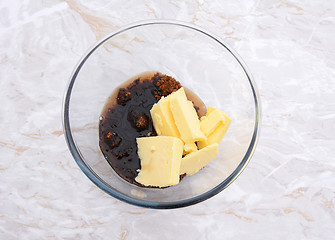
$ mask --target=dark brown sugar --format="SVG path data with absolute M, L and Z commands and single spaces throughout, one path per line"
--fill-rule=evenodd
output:
M 119 88 L 115 94 L 111 96 L 103 111 L 99 125 L 99 144 L 103 154 L 108 162 L 118 175 L 127 181 L 134 184 L 142 186 L 134 180 L 138 174 L 137 170 L 141 168 L 140 164 L 140 160 L 137 153 L 137 147 L 136 138 L 140 137 L 155 136 L 157 135 L 154 129 L 150 113 L 153 104 L 157 103 L 161 96 L 166 96 L 180 88 L 181 84 L 173 78 L 169 76 L 154 72 L 155 73 L 140 75 L 134 80 Z M 195 108 L 199 110 L 199 106 L 205 113 L 205 106 L 195 95 L 189 94 L 193 103 Z M 202 114 L 197 110 L 199 116 Z
M 119 91 L 117 98 L 117 103 L 121 105 L 125 105 L 127 101 L 128 102 L 131 98 L 131 92 L 125 89 L 126 88 L 121 88 Z
M 177 90 L 182 87 L 179 81 L 175 80 L 174 78 L 167 75 L 162 75 L 156 74 L 154 77 L 155 84 L 158 90 L 155 96 L 157 99 L 158 101 L 161 97 L 162 96 L 166 96 Z
M 148 129 L 150 120 L 149 117 L 143 110 L 139 109 L 135 108 L 137 109 L 133 109 L 128 113 L 127 120 L 129 121 L 133 128 L 137 130 L 138 131 L 140 131 Z
M 102 115 L 102 119 L 99 126 L 99 135 L 100 139 L 99 144 L 102 151 L 106 159 L 118 175 L 127 181 L 138 185 L 135 181 L 137 174 L 137 169 L 140 169 L 140 160 L 137 154 L 137 147 L 136 138 L 150 135 L 152 136 L 156 135 L 155 131 L 153 127 L 150 114 L 150 110 L 157 101 L 153 94 L 157 89 L 150 78 L 139 81 L 136 80 L 124 88 L 120 88 L 118 92 L 115 105 L 115 99 Z

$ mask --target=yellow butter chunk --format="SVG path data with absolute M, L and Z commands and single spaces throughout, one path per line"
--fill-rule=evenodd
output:
M 201 169 L 217 156 L 218 152 L 218 145 L 219 144 L 215 143 L 213 144 L 205 147 L 198 151 L 190 153 L 183 158 L 182 158 L 181 162 L 180 173 L 182 174 L 186 173 L 186 175 L 192 175 L 199 171 Z
M 185 143 L 184 148 L 183 156 L 184 155 L 186 155 L 192 152 L 194 152 L 198 150 L 196 144 L 193 142 L 189 143 Z
M 206 116 L 202 117 L 200 121 L 200 125 L 201 131 L 205 134 L 206 138 L 206 140 L 198 141 L 197 144 L 199 148 L 200 149 L 201 149 L 214 143 L 220 143 L 227 131 L 229 127 L 231 120 L 228 116 L 219 110 L 209 106 Z
M 208 107 L 206 114 L 207 115 L 214 111 L 215 109 L 216 111 L 216 108 L 209 106 L 211 107 Z
M 151 117 L 152 117 L 153 125 L 156 131 L 159 136 L 169 136 L 180 137 L 180 134 L 175 123 L 170 107 L 170 96 L 172 95 L 170 95 L 166 97 L 162 97 L 158 102 L 158 103 L 154 104 L 150 111 Z
M 196 112 L 191 101 L 188 101 L 185 93 L 184 88 L 180 88 L 179 90 L 171 94 L 170 95 L 170 108 L 178 130 L 180 134 L 180 138 L 186 143 L 188 143 L 202 140 L 203 141 L 206 139 L 204 134 L 200 131 L 200 122 Z
M 156 136 L 154 137 L 149 137 L 137 138 L 138 152 L 141 164 L 141 168 L 138 175 L 135 179 L 138 182 L 146 186 L 152 186 L 165 187 L 177 184 L 179 183 L 180 168 L 183 149 L 184 144 L 179 138 L 167 136 Z

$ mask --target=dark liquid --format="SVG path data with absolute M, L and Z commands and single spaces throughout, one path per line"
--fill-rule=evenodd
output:
M 153 136 L 157 135 L 153 127 L 150 110 L 154 104 L 158 102 L 157 97 L 157 92 L 159 95 L 159 90 L 155 84 L 161 73 L 153 72 L 149 72 L 137 76 L 131 79 L 117 89 L 109 98 L 103 110 L 99 126 L 99 144 L 103 154 L 108 162 L 119 176 L 131 183 L 142 186 L 134 180 L 138 174 L 137 170 L 141 168 L 140 161 L 137 152 L 137 147 L 136 138 L 140 137 Z M 206 112 L 206 108 L 202 101 L 187 89 L 185 89 L 188 99 L 192 101 L 199 117 L 203 116 Z

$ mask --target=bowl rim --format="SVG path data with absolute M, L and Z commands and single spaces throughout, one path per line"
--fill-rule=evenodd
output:
M 77 64 L 72 73 L 64 96 L 62 114 L 63 132 L 70 151 L 77 164 L 87 177 L 97 186 L 108 194 L 124 202 L 137 206 L 156 209 L 169 209 L 190 206 L 208 199 L 214 196 L 229 186 L 243 171 L 249 162 L 255 150 L 258 141 L 260 129 L 261 111 L 259 96 L 258 91 L 252 76 L 246 65 L 240 56 L 226 43 L 216 35 L 205 30 L 200 27 L 182 21 L 170 20 L 145 20 L 131 23 L 122 27 L 117 30 L 110 33 L 95 43 L 93 45 L 83 56 Z M 102 44 L 111 38 L 131 29 L 149 25 L 173 25 L 190 29 L 203 34 L 214 40 L 232 54 L 242 68 L 248 79 L 253 95 L 255 106 L 255 124 L 253 134 L 248 148 L 242 160 L 234 171 L 222 182 L 210 190 L 197 196 L 185 200 L 170 202 L 155 202 L 136 199 L 123 194 L 109 187 L 107 183 L 98 176 L 83 160 L 83 158 L 72 136 L 70 124 L 69 114 L 71 94 L 76 78 L 82 67 L 91 54 Z

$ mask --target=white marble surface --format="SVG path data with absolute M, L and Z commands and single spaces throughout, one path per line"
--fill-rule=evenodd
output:
M 69 0 L 65 1 L 37 1 L 2 0 L 0 4 L 0 122 L 0 239 L 335 239 L 335 11 L 335 1 L 321 1 L 157 1 L 135 0 L 125 2 L 120 0 L 108 1 Z M 109 196 L 93 185 L 76 164 L 69 152 L 62 132 L 61 113 L 63 94 L 73 67 L 85 51 L 99 38 L 123 25 L 139 20 L 157 18 L 176 19 L 195 24 L 211 31 L 225 40 L 243 57 L 252 72 L 260 92 L 263 114 L 260 140 L 253 158 L 241 176 L 228 188 L 211 199 L 190 207 L 173 210 L 151 210 L 128 205 Z

